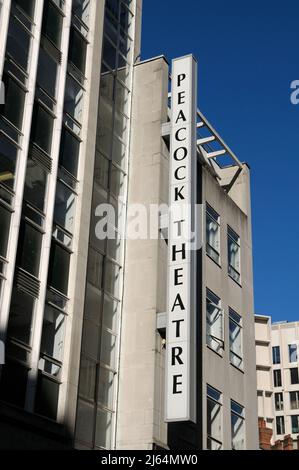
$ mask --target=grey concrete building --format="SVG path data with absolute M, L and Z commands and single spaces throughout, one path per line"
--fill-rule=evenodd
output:
M 197 113 L 197 176 L 198 230 L 202 243 L 197 253 L 197 301 L 195 316 L 197 320 L 196 423 L 165 423 L 165 358 L 167 295 L 167 214 L 155 218 L 157 236 L 138 240 L 125 238 L 130 206 L 140 203 L 149 212 L 151 205 L 169 204 L 169 154 L 171 98 L 168 94 L 170 67 L 164 56 L 140 62 L 141 0 L 3 0 L 0 12 L 0 77 L 5 85 L 5 104 L 0 120 L 0 340 L 5 346 L 5 364 L 0 369 L 0 447 L 5 448 L 149 449 L 258 449 L 252 271 L 252 253 L 249 166 L 242 164 L 201 113 Z M 116 235 L 102 241 L 96 231 L 101 203 L 115 207 L 117 218 L 108 228 Z
M 283 439 L 285 435 L 291 435 L 294 443 L 294 447 L 297 448 L 298 437 L 299 433 L 299 374 L 298 352 L 299 336 L 299 322 L 278 322 L 272 323 L 271 316 L 255 315 L 256 342 L 257 377 L 258 403 L 258 416 L 267 422 L 267 426 L 273 430 L 272 443 L 280 439 Z

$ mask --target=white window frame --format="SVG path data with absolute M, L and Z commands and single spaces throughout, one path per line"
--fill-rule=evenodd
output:
M 207 287 L 206 294 L 206 340 L 207 346 L 220 355 L 223 355 L 224 347 L 224 311 L 221 305 L 221 299 L 209 289 Z M 208 316 L 209 314 L 208 309 L 208 305 L 212 306 L 212 307 L 218 311 L 218 316 L 217 314 L 216 322 L 220 316 L 221 321 L 221 328 L 222 336 L 223 337 L 219 338 L 208 332 Z M 219 300 L 219 304 L 216 304 L 209 299 L 209 295 L 213 296 Z M 216 323 L 214 320 L 213 325 Z M 216 348 L 216 343 L 218 345 Z
M 220 239 L 221 235 L 220 228 L 220 216 L 214 208 L 206 202 L 206 235 L 207 233 L 208 223 L 207 218 L 208 220 L 208 217 L 217 225 L 218 229 L 217 234 L 216 247 L 212 246 L 208 241 L 207 236 L 206 237 L 206 254 L 215 262 L 219 265 L 221 265 L 221 257 L 220 253 L 221 245 Z
M 243 331 L 242 318 L 235 310 L 230 307 L 229 308 L 229 332 L 230 334 L 230 326 L 231 322 L 238 327 L 240 332 L 241 350 L 241 354 L 240 356 L 234 351 L 232 349 L 231 335 L 229 334 L 230 348 L 230 362 L 233 366 L 239 368 L 237 369 L 243 370 L 244 363 L 243 358 Z M 233 358 L 237 358 L 240 362 L 238 365 L 233 362 Z M 239 317 L 239 323 L 234 317 Z
M 228 273 L 231 278 L 239 284 L 241 284 L 241 248 L 240 237 L 228 224 L 227 229 L 227 239 L 228 261 Z M 239 269 L 237 269 L 237 267 L 232 265 L 229 261 L 229 240 L 233 242 L 238 248 L 238 259 Z
M 207 405 L 209 400 L 210 401 L 217 405 L 218 405 L 220 414 L 221 429 L 220 431 L 221 437 L 221 441 L 217 439 L 208 433 L 208 414 L 207 417 L 207 448 L 209 448 L 209 446 L 208 442 L 210 441 L 216 448 L 211 449 L 214 450 L 222 450 L 223 442 L 223 405 L 222 401 L 223 397 L 221 392 L 208 384 L 207 385 Z M 209 394 L 209 388 L 211 391 L 215 391 L 218 395 L 219 393 L 219 399 L 217 399 L 211 394 Z

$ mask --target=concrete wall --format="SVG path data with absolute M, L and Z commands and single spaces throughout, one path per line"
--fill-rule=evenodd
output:
M 161 338 L 156 329 L 156 314 L 165 311 L 167 278 L 166 245 L 165 240 L 145 240 L 127 241 L 126 248 L 125 277 L 120 360 L 119 397 L 117 425 L 117 449 L 152 449 L 153 442 L 166 444 L 166 427 L 163 423 L 163 411 L 164 351 Z M 134 73 L 131 152 L 130 159 L 128 204 L 143 203 L 148 210 L 150 204 L 168 203 L 168 151 L 161 137 L 161 126 L 167 119 L 168 66 L 164 58 L 159 59 L 136 65 Z

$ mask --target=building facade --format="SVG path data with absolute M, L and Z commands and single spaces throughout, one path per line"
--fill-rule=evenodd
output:
M 267 423 L 267 427 L 271 428 L 273 433 L 272 442 L 283 439 L 286 435 L 291 437 L 294 443 L 294 448 L 298 447 L 299 423 L 299 377 L 298 360 L 299 326 L 299 322 L 290 322 L 272 323 L 269 316 L 256 315 L 255 319 L 256 327 L 256 344 L 258 399 L 258 414 L 260 419 L 264 419 Z
M 249 167 L 241 163 L 199 111 L 197 117 L 198 234 L 203 242 L 197 254 L 197 278 L 198 302 L 194 314 L 197 320 L 196 423 L 165 423 L 164 394 L 167 291 L 167 225 L 163 211 L 156 218 L 156 237 L 133 240 L 124 236 L 129 220 L 129 207 L 140 203 L 148 211 L 152 205 L 169 204 L 169 148 L 170 128 L 169 65 L 164 57 L 140 62 L 141 0 L 3 0 L 0 12 L 0 75 L 5 87 L 5 104 L 0 117 L 0 340 L 5 346 L 5 365 L 1 366 L 0 389 L 0 445 L 4 448 L 148 449 L 159 448 L 182 449 L 254 449 L 258 447 L 252 272 L 252 253 Z M 101 204 L 107 204 L 114 208 L 117 217 L 108 227 L 113 236 L 102 240 L 97 234 Z

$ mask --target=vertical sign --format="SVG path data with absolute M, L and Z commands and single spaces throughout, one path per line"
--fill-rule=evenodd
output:
M 172 61 L 171 128 L 170 161 L 169 166 L 170 175 L 169 194 L 168 274 L 167 340 L 166 362 L 166 394 L 165 398 L 166 422 L 191 421 L 196 422 L 196 398 L 195 394 L 196 380 L 195 354 L 196 348 L 195 308 L 196 282 L 196 257 L 195 242 L 192 235 L 195 231 L 196 193 L 196 164 L 197 160 L 196 147 L 197 79 L 197 64 L 192 54 Z

